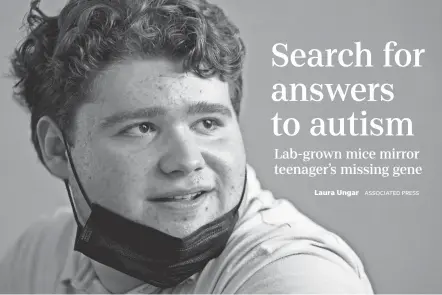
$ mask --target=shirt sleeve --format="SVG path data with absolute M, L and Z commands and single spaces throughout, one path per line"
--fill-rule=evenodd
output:
M 361 278 L 353 271 L 338 264 L 332 262 L 319 256 L 309 255 L 293 255 L 275 261 L 267 265 L 259 270 L 248 279 L 240 288 L 237 293 L 243 294 L 276 293 L 292 294 L 297 293 L 333 293 L 337 294 L 341 293 L 354 294 L 372 294 L 373 291 L 367 277 L 364 274 Z

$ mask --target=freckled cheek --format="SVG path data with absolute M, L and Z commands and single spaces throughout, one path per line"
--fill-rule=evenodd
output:
M 229 138 L 212 145 L 206 149 L 206 164 L 215 172 L 221 193 L 226 194 L 226 197 L 231 195 L 236 197 L 238 191 L 242 186 L 242 178 L 238 175 L 243 175 L 246 162 L 244 147 L 240 138 Z M 234 197 L 232 201 L 233 203 L 236 199 Z
M 213 141 L 212 141 L 205 145 L 204 150 L 209 155 L 208 158 L 213 158 L 214 163 L 212 164 L 217 164 L 221 166 L 226 166 L 232 168 L 242 164 L 245 160 L 245 151 L 241 136 L 225 136 Z
M 135 154 L 126 154 L 111 152 L 101 152 L 95 158 L 94 164 L 95 178 L 94 184 L 99 187 L 100 190 L 107 195 L 108 202 L 117 203 L 127 203 L 127 207 L 134 207 L 139 206 L 139 203 L 145 193 L 146 188 L 148 185 L 148 179 L 147 175 L 149 174 L 151 161 L 147 160 Z

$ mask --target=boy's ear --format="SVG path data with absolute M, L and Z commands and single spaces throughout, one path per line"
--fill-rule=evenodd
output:
M 52 175 L 63 180 L 68 179 L 69 173 L 69 165 L 66 153 L 66 149 L 62 132 L 60 130 L 53 120 L 47 116 L 42 116 L 39 120 L 36 126 L 36 132 L 42 156 L 42 159 L 46 167 Z

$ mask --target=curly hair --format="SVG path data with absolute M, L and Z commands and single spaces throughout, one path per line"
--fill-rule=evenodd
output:
M 73 118 L 76 109 L 86 98 L 90 82 L 98 72 L 110 64 L 129 56 L 135 56 L 143 58 L 154 57 L 164 57 L 182 61 L 185 69 L 203 78 L 216 76 L 229 84 L 231 102 L 238 116 L 242 94 L 242 70 L 245 53 L 245 48 L 237 27 L 231 23 L 220 8 L 203 0 L 70 0 L 58 15 L 53 17 L 46 16 L 38 7 L 40 0 L 31 0 L 31 7 L 26 19 L 28 31 L 27 37 L 15 51 L 11 59 L 13 76 L 19 80 L 14 87 L 14 96 L 19 103 L 26 106 L 31 114 L 31 138 L 40 160 L 42 156 L 36 133 L 36 126 L 41 116 L 48 115 L 66 135 L 71 133 Z

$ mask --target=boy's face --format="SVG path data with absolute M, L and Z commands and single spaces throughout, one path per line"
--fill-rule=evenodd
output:
M 129 219 L 177 237 L 184 237 L 233 208 L 239 201 L 243 187 L 246 159 L 240 128 L 230 100 L 228 85 L 217 78 L 203 79 L 193 74 L 183 72 L 181 64 L 162 59 L 150 60 L 130 60 L 110 67 L 99 75 L 94 82 L 90 94 L 92 99 L 79 108 L 75 120 L 75 141 L 71 150 L 74 164 L 86 193 L 91 200 Z M 70 177 L 78 212 L 83 222 L 87 219 L 89 211 L 74 178 Z

